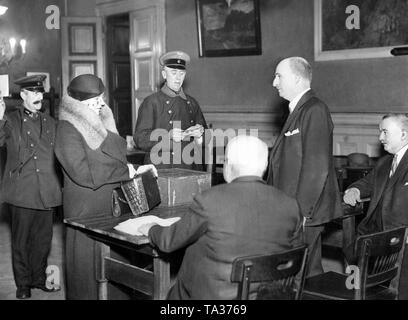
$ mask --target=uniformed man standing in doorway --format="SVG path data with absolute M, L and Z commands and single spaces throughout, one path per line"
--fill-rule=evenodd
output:
M 23 104 L 5 116 L 5 103 L 0 101 L 0 146 L 6 145 L 7 151 L 7 158 L 1 192 L 4 202 L 9 204 L 11 215 L 12 249 L 12 258 L 14 277 L 17 288 L 16 297 L 20 299 L 30 298 L 32 287 L 48 292 L 53 292 L 61 289 L 56 286 L 47 286 L 46 279 L 47 258 L 51 247 L 53 218 L 53 208 L 62 204 L 61 185 L 56 170 L 54 148 L 56 121 L 49 115 L 41 112 L 44 88 L 43 83 L 45 76 L 41 75 L 22 77 L 14 82 L 21 87 L 20 95 L 23 100 Z
M 202 161 L 202 145 L 204 141 L 203 135 L 207 125 L 199 105 L 195 99 L 184 93 L 182 86 L 186 76 L 186 66 L 190 59 L 188 55 L 181 51 L 172 51 L 161 56 L 159 60 L 162 67 L 162 76 L 166 80 L 160 91 L 147 97 L 140 106 L 135 131 L 133 136 L 136 147 L 147 152 L 144 163 L 153 163 L 158 168 L 169 168 L 174 167 L 198 170 L 203 170 Z M 167 136 L 161 138 L 154 138 L 161 132 L 167 132 Z M 163 129 L 158 131 L 154 134 L 155 129 Z

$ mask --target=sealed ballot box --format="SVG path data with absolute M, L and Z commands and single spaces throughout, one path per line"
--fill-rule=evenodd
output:
M 130 180 L 121 182 L 121 189 L 133 215 L 137 216 L 141 214 L 149 211 L 159 204 L 161 200 L 157 179 L 151 170 L 150 170 L 142 174 L 136 176 Z
M 159 206 L 162 207 L 170 207 L 189 204 L 192 202 L 195 195 L 211 188 L 211 173 L 186 169 L 176 168 L 171 168 L 167 169 L 158 169 L 158 184 L 160 191 L 161 202 Z

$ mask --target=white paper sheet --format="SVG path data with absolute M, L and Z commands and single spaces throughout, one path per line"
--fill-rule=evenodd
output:
M 145 216 L 129 219 L 120 223 L 114 227 L 114 229 L 125 233 L 137 236 L 143 235 L 138 230 L 140 226 L 151 223 L 155 223 L 163 227 L 167 227 L 171 225 L 181 219 L 180 217 L 176 217 L 164 219 L 151 215 L 147 215 L 149 216 Z

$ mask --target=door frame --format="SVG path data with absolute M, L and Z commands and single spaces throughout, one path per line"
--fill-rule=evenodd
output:
M 157 17 L 156 28 L 158 37 L 155 48 L 158 53 L 158 56 L 166 50 L 166 35 L 165 12 L 165 0 L 96 0 L 96 16 L 102 17 L 102 46 L 104 83 L 108 85 L 107 78 L 107 68 L 106 64 L 107 62 L 106 41 L 107 43 L 106 34 L 106 20 L 107 16 L 132 12 L 132 11 L 149 8 L 154 8 Z M 132 128 L 134 128 L 136 124 L 138 109 L 135 104 L 135 100 L 133 96 L 133 87 L 132 90 Z M 134 70 L 131 70 L 132 83 L 132 87 L 135 82 L 135 77 Z M 157 67 L 157 73 L 155 76 L 158 83 L 160 79 L 160 71 Z

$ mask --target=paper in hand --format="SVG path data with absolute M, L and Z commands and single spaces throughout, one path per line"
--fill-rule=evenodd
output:
M 147 224 L 154 223 L 163 227 L 167 227 L 180 220 L 180 217 L 176 217 L 164 219 L 151 215 L 147 215 L 149 216 L 144 216 L 126 220 L 126 221 L 119 223 L 114 229 L 131 235 L 140 236 L 144 235 L 139 231 L 140 226 Z

